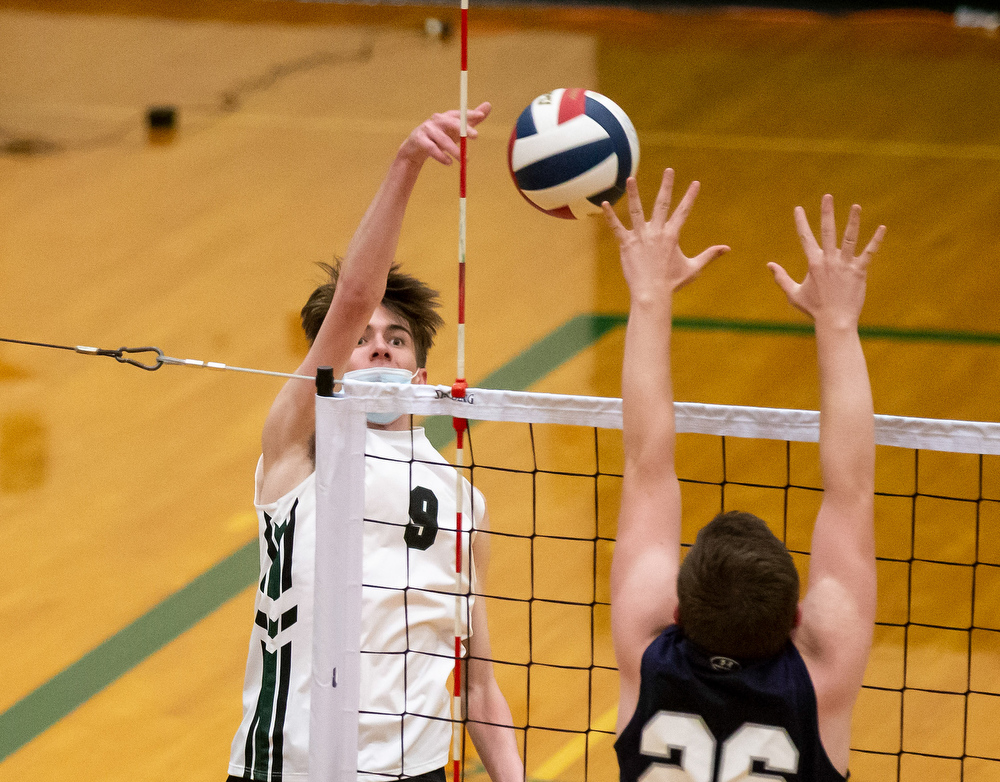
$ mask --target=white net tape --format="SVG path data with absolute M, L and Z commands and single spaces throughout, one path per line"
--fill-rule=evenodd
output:
M 451 399 L 448 386 L 378 384 L 348 381 L 345 385 L 345 399 L 352 409 L 379 412 L 402 411 L 419 415 L 443 415 L 477 420 L 582 425 L 612 429 L 621 429 L 622 401 L 618 398 L 550 394 L 469 388 L 464 400 Z M 815 411 L 754 407 L 742 407 L 679 402 L 675 406 L 678 432 L 749 438 L 810 442 L 818 441 L 819 413 Z M 959 453 L 1000 455 L 1000 423 L 976 422 L 876 415 L 876 442 L 881 445 Z

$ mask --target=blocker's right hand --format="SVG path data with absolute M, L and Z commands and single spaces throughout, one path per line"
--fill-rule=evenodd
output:
M 828 322 L 837 326 L 856 327 L 864 303 L 868 265 L 879 247 L 886 232 L 885 225 L 880 225 L 860 254 L 854 255 L 859 236 L 861 207 L 855 204 L 851 207 L 841 246 L 837 246 L 833 196 L 828 194 L 821 200 L 821 214 L 820 243 L 814 236 L 803 208 L 799 206 L 795 210 L 795 221 L 800 240 L 808 261 L 807 273 L 802 283 L 795 282 L 784 268 L 773 261 L 767 264 L 790 303 L 817 322 Z
M 417 163 L 422 163 L 429 157 L 449 166 L 453 159 L 458 160 L 460 156 L 460 113 L 457 109 L 442 113 L 436 113 L 412 131 L 401 147 L 399 154 Z M 488 116 L 492 108 L 490 102 L 484 102 L 475 108 L 467 110 L 467 138 L 472 139 L 477 138 L 476 126 Z

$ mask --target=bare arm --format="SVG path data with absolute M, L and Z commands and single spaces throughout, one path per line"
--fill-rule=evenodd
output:
M 874 546 L 874 416 L 870 382 L 857 328 L 864 300 L 868 265 L 886 230 L 881 225 L 863 251 L 855 256 L 860 220 L 860 206 L 852 206 L 842 244 L 838 250 L 832 197 L 828 195 L 822 200 L 821 244 L 817 244 L 801 207 L 795 210 L 796 223 L 809 265 L 804 283 L 796 284 L 778 264 L 768 264 L 791 303 L 811 316 L 815 323 L 821 401 L 820 456 L 824 494 L 813 532 L 807 591 L 802 604 L 802 620 L 793 637 L 807 664 L 817 692 L 821 736 L 828 755 L 840 769 L 847 769 L 851 711 L 861 685 L 871 643 L 876 607 L 876 576 Z
M 312 376 L 320 365 L 333 367 L 335 377 L 339 377 L 385 292 L 386 279 L 394 258 L 408 201 L 423 165 L 429 157 L 447 165 L 459 155 L 459 116 L 457 110 L 434 115 L 415 129 L 401 145 L 386 176 L 363 217 L 349 245 L 342 264 L 334 298 L 315 340 L 296 373 Z M 280 391 L 271 408 L 263 430 L 263 482 L 260 499 L 267 501 L 280 497 L 304 479 L 312 469 L 310 443 L 315 428 L 313 384 L 299 380 L 289 380 Z M 475 127 L 490 113 L 490 104 L 485 103 L 467 113 L 469 138 L 476 137 Z
M 492 654 L 484 599 L 480 597 L 474 603 L 472 614 L 472 634 L 470 640 L 469 659 L 466 666 L 467 678 L 468 731 L 492 782 L 524 782 L 524 770 L 518 751 L 510 708 L 495 678 L 492 661 Z M 488 534 L 478 534 L 472 547 L 478 584 L 484 583 L 489 560 Z M 480 530 L 488 529 L 485 518 Z
M 607 203 L 604 212 L 619 244 L 623 272 L 630 291 L 630 308 L 622 373 L 624 466 L 621 506 L 611 572 L 612 633 L 620 679 L 619 733 L 631 717 L 638 698 L 641 657 L 648 645 L 672 620 L 677 603 L 676 584 L 680 552 L 681 498 L 674 462 L 676 441 L 670 356 L 672 293 L 695 277 L 706 264 L 730 248 L 716 245 L 689 259 L 678 249 L 679 234 L 698 193 L 698 182 L 692 183 L 674 212 L 669 215 L 674 171 L 665 170 L 650 221 L 646 222 L 635 179 L 629 179 L 627 188 L 631 230 L 625 228 Z

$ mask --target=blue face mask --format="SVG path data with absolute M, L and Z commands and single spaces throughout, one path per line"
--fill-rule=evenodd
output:
M 416 373 L 405 369 L 389 367 L 371 367 L 350 371 L 344 373 L 344 379 L 371 382 L 409 384 Z M 368 412 L 367 419 L 370 423 L 382 425 L 391 423 L 400 417 L 400 413 L 394 412 Z

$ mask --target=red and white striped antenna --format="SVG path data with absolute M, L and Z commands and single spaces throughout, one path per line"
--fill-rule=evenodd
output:
M 458 266 L 457 371 L 452 390 L 452 397 L 465 398 L 467 385 L 465 377 L 465 304 L 466 238 L 467 124 L 468 96 L 467 46 L 468 32 L 468 0 L 461 0 L 461 23 L 460 44 L 461 58 L 460 83 L 459 235 Z M 459 782 L 464 722 L 463 717 L 463 685 L 461 673 L 463 616 L 462 573 L 463 508 L 464 491 L 462 469 L 464 465 L 464 437 L 468 422 L 463 418 L 452 418 L 456 434 L 456 566 L 453 693 L 452 716 L 453 722 L 452 755 L 453 782 Z M 470 558 L 470 587 L 472 571 Z

